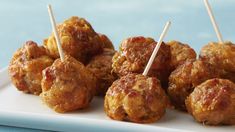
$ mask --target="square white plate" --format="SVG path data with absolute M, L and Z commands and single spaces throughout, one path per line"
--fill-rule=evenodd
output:
M 80 110 L 71 113 L 59 114 L 53 111 L 44 104 L 43 103 L 38 96 L 27 94 L 17 91 L 15 87 L 11 83 L 6 69 L 0 70 L 0 124 L 3 125 L 32 128 L 49 130 L 62 131 L 113 131 L 111 132 L 118 131 L 159 131 L 170 132 L 174 131 L 178 132 L 187 131 L 201 131 L 220 132 L 218 131 L 227 132 L 235 132 L 235 126 L 203 126 L 202 124 L 195 122 L 189 114 L 181 112 L 174 110 L 168 110 L 163 118 L 157 122 L 150 124 L 141 124 L 125 122 L 110 120 L 105 114 L 103 108 L 103 98 L 94 98 L 91 103 L 89 108 L 85 110 Z

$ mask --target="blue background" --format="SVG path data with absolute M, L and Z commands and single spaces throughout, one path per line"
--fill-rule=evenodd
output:
M 202 46 L 211 41 L 217 41 L 217 39 L 211 24 L 203 2 L 203 0 L 121 0 L 47 0 L 0 0 L 0 41 L 1 45 L 0 58 L 0 68 L 3 68 L 7 66 L 13 53 L 27 40 L 33 40 L 40 44 L 41 44 L 43 40 L 49 36 L 51 32 L 51 27 L 46 6 L 49 2 L 52 5 L 57 22 L 61 22 L 67 18 L 74 16 L 78 16 L 86 18 L 92 25 L 95 30 L 105 34 L 112 40 L 115 45 L 116 49 L 122 40 L 128 37 L 140 35 L 145 36 L 152 37 L 157 40 L 167 20 L 172 20 L 172 25 L 164 41 L 177 40 L 189 44 L 198 52 Z M 234 42 L 235 38 L 235 0 L 210 0 L 211 5 L 223 36 L 224 40 L 228 40 Z M 0 131 L 27 131 L 24 129 L 16 128 L 12 128 L 4 126 L 0 126 Z

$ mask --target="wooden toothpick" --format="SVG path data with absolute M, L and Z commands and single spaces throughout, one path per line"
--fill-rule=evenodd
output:
M 51 23 L 53 30 L 53 31 L 56 41 L 57 46 L 62 63 L 64 60 L 64 54 L 62 49 L 60 37 L 59 38 L 58 32 L 56 26 L 55 17 L 54 17 L 51 5 L 50 4 L 47 6 L 50 18 Z
M 214 29 L 216 33 L 217 37 L 220 43 L 221 42 L 222 44 L 223 40 L 223 39 L 220 31 L 217 24 L 213 13 L 210 5 L 208 1 L 209 0 L 204 0 L 205 5 L 209 15 L 211 21 Z
M 155 48 L 154 49 L 154 50 L 147 64 L 145 69 L 144 70 L 143 74 L 142 75 L 146 76 L 148 74 L 149 70 L 150 69 L 152 64 L 154 60 L 156 55 L 157 55 L 157 53 L 159 50 L 163 40 L 171 24 L 170 20 L 169 22 L 167 22 L 161 35 Z

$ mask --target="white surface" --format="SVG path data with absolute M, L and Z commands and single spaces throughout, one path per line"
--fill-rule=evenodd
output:
M 85 130 L 94 131 L 100 131 L 98 130 L 107 131 L 109 130 L 116 131 L 124 130 L 129 131 L 181 131 L 206 131 L 217 132 L 221 131 L 226 132 L 233 131 L 235 130 L 235 126 L 204 126 L 200 124 L 195 122 L 191 116 L 185 113 L 182 113 L 175 110 L 168 110 L 163 118 L 157 122 L 150 124 L 139 124 L 126 122 L 116 121 L 109 119 L 105 114 L 103 110 L 103 98 L 94 98 L 89 108 L 85 110 L 80 110 L 72 113 L 60 114 L 56 113 L 50 109 L 42 102 L 38 96 L 31 95 L 27 94 L 17 91 L 15 87 L 10 83 L 6 70 L 2 70 L 0 73 L 0 124 L 14 126 L 33 128 L 50 130 L 71 131 Z M 6 82 L 6 84 L 3 83 Z

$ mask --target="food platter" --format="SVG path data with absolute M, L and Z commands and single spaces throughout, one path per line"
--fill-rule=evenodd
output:
M 109 119 L 105 114 L 103 108 L 103 98 L 99 97 L 94 98 L 88 109 L 62 114 L 58 114 L 49 108 L 42 102 L 38 96 L 27 94 L 17 91 L 11 83 L 9 79 L 7 69 L 5 68 L 0 71 L 0 124 L 2 125 L 22 127 L 40 129 L 46 130 L 63 131 L 123 131 L 157 131 L 174 132 L 191 131 L 211 131 L 215 132 L 220 131 L 227 132 L 234 131 L 235 126 L 205 126 L 199 123 L 195 122 L 189 114 L 181 112 L 174 110 L 168 110 L 164 117 L 157 122 L 150 124 L 141 124 L 126 122 L 117 121 Z

